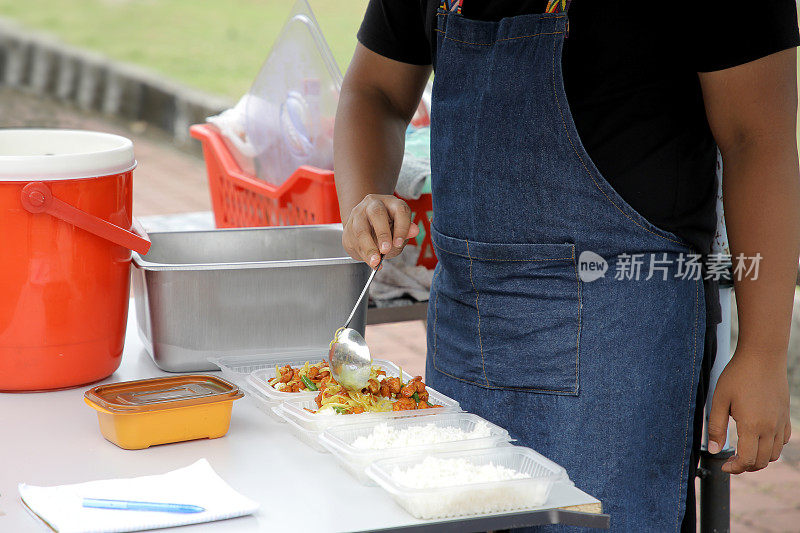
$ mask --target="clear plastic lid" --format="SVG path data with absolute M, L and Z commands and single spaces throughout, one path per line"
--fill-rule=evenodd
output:
M 277 363 L 280 367 L 286 364 L 301 365 L 306 361 L 312 361 L 319 360 L 327 355 L 327 351 L 317 348 L 296 348 L 255 355 L 237 355 L 206 358 L 208 361 L 218 366 L 222 372 L 223 376 L 241 388 L 246 388 L 249 375 L 258 370 L 274 368 Z
M 430 519 L 477 514 L 509 512 L 540 507 L 546 504 L 553 484 L 558 481 L 572 484 L 563 468 L 531 449 L 517 446 L 501 446 L 490 449 L 421 454 L 377 460 L 366 467 L 366 474 L 387 492 L 413 516 L 423 519 Z M 514 478 L 494 481 L 484 481 L 465 474 L 466 470 L 477 471 L 492 470 L 499 468 L 514 472 Z M 420 474 L 425 480 L 425 487 L 418 484 Z
M 429 403 L 443 406 L 435 408 L 384 412 L 366 412 L 358 414 L 329 414 L 330 411 L 319 414 L 315 412 L 310 412 L 306 409 L 314 410 L 318 408 L 314 400 L 292 401 L 285 401 L 277 405 L 274 410 L 277 415 L 288 421 L 293 422 L 305 431 L 314 432 L 320 432 L 331 426 L 373 420 L 386 420 L 396 418 L 414 417 L 462 411 L 457 401 L 442 394 L 428 386 Z
M 372 462 L 386 458 L 437 452 L 483 449 L 507 445 L 512 440 L 506 430 L 474 414 L 461 412 L 431 415 L 422 417 L 399 418 L 380 421 L 372 421 L 329 427 L 318 436 L 319 444 L 331 452 L 344 468 L 363 484 L 371 485 L 375 482 L 365 474 L 365 468 Z
M 407 485 L 393 476 L 394 468 L 407 469 L 423 462 L 430 457 L 441 461 L 454 460 L 463 460 L 474 466 L 493 465 L 512 470 L 520 474 L 521 478 L 502 481 L 489 482 L 493 484 L 515 484 L 525 479 L 540 478 L 555 480 L 568 480 L 569 478 L 564 468 L 530 448 L 519 446 L 503 446 L 488 449 L 433 453 L 426 453 L 401 457 L 382 459 L 371 464 L 368 468 L 371 477 L 391 492 L 390 487 L 395 491 L 410 490 L 417 492 L 426 490 L 434 492 L 456 485 L 449 485 L 445 482 L 440 486 L 423 489 L 416 485 Z M 488 482 L 474 481 L 464 484 L 471 485 L 480 485 Z
M 339 453 L 356 456 L 362 455 L 391 454 L 401 451 L 403 455 L 436 451 L 447 451 L 459 442 L 470 441 L 486 441 L 486 447 L 492 447 L 498 444 L 511 441 L 508 431 L 474 414 L 460 412 L 458 413 L 446 413 L 420 417 L 404 418 L 348 424 L 327 428 L 320 437 L 326 447 Z M 419 430 L 431 425 L 438 430 L 453 430 L 454 437 L 449 440 L 431 443 L 389 446 L 380 448 L 358 447 L 353 444 L 359 440 L 375 434 L 378 424 L 386 424 L 388 431 Z
M 251 373 L 248 378 L 248 384 L 267 398 L 275 402 L 313 400 L 319 393 L 318 391 L 292 392 L 284 392 L 276 389 L 269 384 L 268 380 L 274 378 L 276 375 L 275 365 L 281 367 L 288 364 L 294 367 L 300 367 L 307 361 L 313 364 L 325 359 L 327 354 L 314 358 L 298 360 L 298 358 L 288 359 L 284 361 L 277 361 L 270 367 L 257 370 Z M 375 359 L 372 364 L 383 370 L 387 373 L 387 377 L 400 377 L 400 369 L 394 364 L 388 361 Z M 404 371 L 403 376 L 406 381 L 411 378 Z
M 342 80 L 342 76 L 309 5 L 305 0 L 297 0 L 290 14 L 249 92 L 245 110 L 245 130 L 247 138 L 255 153 L 254 165 L 257 177 L 277 186 L 281 184 L 302 164 L 331 170 L 333 166 L 333 125 Z
M 239 399 L 244 395 L 236 386 L 220 378 L 203 375 L 183 375 L 123 382 L 97 386 L 84 393 L 86 400 L 106 410 L 117 413 L 139 413 Z

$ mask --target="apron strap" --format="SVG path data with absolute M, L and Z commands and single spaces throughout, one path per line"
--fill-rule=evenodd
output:
M 545 9 L 545 13 L 558 13 L 562 12 L 565 13 L 568 11 L 571 1 L 572 0 L 549 0 Z
M 545 13 L 557 13 L 562 12 L 566 13 L 568 11 L 571 0 L 549 0 L 545 9 Z M 442 0 L 440 7 L 443 11 L 450 12 L 457 14 L 461 14 L 463 0 Z
M 440 5 L 440 9 L 446 12 L 460 15 L 461 13 L 462 4 L 463 0 L 442 0 Z
M 545 13 L 567 13 L 572 0 L 549 0 L 545 9 Z M 566 24 L 565 35 L 566 39 L 569 35 L 569 19 L 567 19 Z
M 571 0 L 549 0 L 545 9 L 545 13 L 557 13 L 562 12 L 566 13 L 568 11 Z M 440 6 L 441 9 L 448 12 L 453 12 L 460 15 L 462 6 L 463 0 L 443 0 Z
M 545 13 L 567 13 L 572 0 L 548 0 L 545 10 Z M 442 0 L 439 7 L 440 11 L 447 13 L 458 15 L 461 15 L 463 0 Z M 565 37 L 568 37 L 569 33 L 569 21 L 567 20 L 566 32 Z

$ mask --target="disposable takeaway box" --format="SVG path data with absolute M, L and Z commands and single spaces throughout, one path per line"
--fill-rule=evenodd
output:
M 371 463 L 366 470 L 367 475 L 391 495 L 396 502 L 417 519 L 437 519 L 468 515 L 511 512 L 540 507 L 546 504 L 553 484 L 559 480 L 571 483 L 564 468 L 529 448 L 514 446 L 505 446 L 490 449 L 421 454 L 381 460 Z M 425 487 L 416 482 L 412 484 L 401 482 L 398 474 L 423 464 L 427 461 L 462 461 L 480 467 L 502 466 L 520 474 L 520 478 L 489 482 L 468 482 L 447 486 Z M 429 472 L 425 478 L 429 481 L 435 477 L 436 472 Z
M 378 460 L 396 457 L 442 452 L 491 448 L 507 444 L 512 440 L 507 430 L 489 422 L 475 414 L 462 412 L 440 414 L 418 417 L 410 417 L 333 426 L 326 429 L 319 437 L 319 443 L 332 454 L 344 469 L 365 485 L 376 484 L 365 472 L 367 466 Z M 433 426 L 439 429 L 456 429 L 467 435 L 474 432 L 477 427 L 486 427 L 488 434 L 484 436 L 469 436 L 443 442 L 423 443 L 408 446 L 374 449 L 355 446 L 359 438 L 363 439 L 373 434 L 378 424 L 385 424 L 389 430 L 400 431 Z

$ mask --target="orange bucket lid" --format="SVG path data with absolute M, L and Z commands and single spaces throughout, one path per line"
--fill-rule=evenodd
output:
M 245 395 L 237 387 L 224 379 L 205 375 L 182 375 L 114 383 L 97 386 L 87 391 L 84 396 L 86 401 L 113 413 L 139 413 L 178 408 L 238 399 Z

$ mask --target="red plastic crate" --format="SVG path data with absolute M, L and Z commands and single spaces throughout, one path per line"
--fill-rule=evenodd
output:
M 233 157 L 216 127 L 208 124 L 190 126 L 190 134 L 201 141 L 207 169 L 212 204 L 216 225 L 220 228 L 341 223 L 333 172 L 309 166 L 301 166 L 281 186 L 277 187 L 244 172 Z M 434 269 L 437 261 L 430 238 L 431 194 L 426 194 L 417 200 L 405 199 L 413 213 L 413 219 L 420 227 L 421 231 L 416 243 L 421 249 L 417 264 Z

